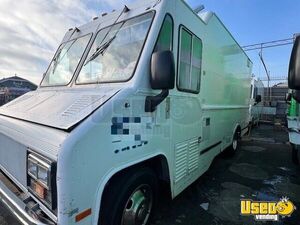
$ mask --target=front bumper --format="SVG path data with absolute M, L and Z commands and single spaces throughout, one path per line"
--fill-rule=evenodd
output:
M 8 179 L 4 176 L 3 175 L 0 169 L 0 202 L 2 202 L 15 217 L 18 220 L 23 224 L 30 225 L 54 225 L 57 223 L 52 222 L 49 218 L 40 216 L 41 214 L 41 210 L 39 216 L 36 210 L 40 210 L 37 204 L 36 203 L 33 207 L 29 207 L 29 202 L 32 203 L 32 199 L 28 196 L 26 197 L 25 194 L 20 192 L 18 194 L 17 188 L 13 186 L 9 179 Z M 24 200 L 21 199 L 25 198 Z

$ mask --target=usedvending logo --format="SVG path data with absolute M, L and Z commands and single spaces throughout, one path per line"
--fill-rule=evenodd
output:
M 290 217 L 296 209 L 295 205 L 286 197 L 282 197 L 279 202 L 269 201 L 259 201 L 245 200 L 241 200 L 241 215 L 246 216 L 254 216 L 255 220 L 260 221 L 279 221 L 280 215 L 282 218 L 286 217 Z

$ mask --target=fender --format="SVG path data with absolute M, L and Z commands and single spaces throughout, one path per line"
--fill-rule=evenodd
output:
M 172 179 L 171 172 L 169 168 L 170 163 L 168 159 L 164 153 L 160 152 L 157 153 L 148 155 L 145 157 L 140 159 L 121 166 L 117 168 L 110 170 L 99 182 L 98 188 L 97 190 L 96 197 L 94 205 L 95 213 L 93 213 L 93 217 L 92 220 L 94 225 L 98 224 L 99 216 L 100 216 L 100 212 L 102 197 L 103 192 L 105 187 L 108 182 L 114 175 L 123 170 L 130 167 L 146 161 L 154 158 L 158 156 L 161 156 L 165 158 L 167 162 L 171 181 L 170 180 L 170 185 L 172 189 Z

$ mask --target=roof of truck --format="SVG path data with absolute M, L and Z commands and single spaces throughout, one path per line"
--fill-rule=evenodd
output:
M 88 23 L 78 26 L 78 28 L 79 30 L 86 27 L 93 26 L 100 26 L 101 24 L 106 22 L 112 20 L 116 19 L 121 13 L 122 12 L 125 5 L 123 5 L 123 7 L 119 9 L 115 10 L 113 10 L 110 12 L 103 12 L 99 15 L 93 18 L 93 20 L 88 22 Z M 143 9 L 145 12 L 151 9 L 156 7 L 161 1 L 165 1 L 163 0 L 140 0 L 133 3 L 126 5 L 131 11 L 132 11 L 143 8 Z M 69 36 L 69 34 L 72 34 L 74 30 L 74 28 L 70 28 L 65 37 L 65 38 Z
M 242 51 L 243 51 L 245 55 L 252 64 L 252 62 L 247 54 L 239 44 L 228 29 L 214 12 L 203 10 L 197 14 L 194 10 L 186 1 L 182 0 L 177 0 L 182 2 L 186 7 L 190 9 L 191 13 L 192 13 L 198 18 L 200 22 L 206 25 L 208 25 L 212 17 L 215 17 L 226 30 L 231 37 L 236 43 L 241 50 Z M 80 26 L 77 28 L 81 29 L 86 27 L 95 26 L 101 27 L 101 25 L 106 23 L 109 21 L 114 21 L 121 14 L 123 9 L 119 9 L 117 10 L 113 10 L 112 12 L 108 13 L 104 12 L 100 15 L 96 17 L 91 21 L 86 24 Z M 164 1 L 170 1 L 168 0 L 139 0 L 127 5 L 130 10 L 134 11 L 136 10 L 145 12 L 151 9 L 155 9 L 157 7 Z M 74 31 L 74 29 L 70 29 L 66 34 L 64 38 L 63 42 L 69 39 L 70 35 L 73 35 Z M 122 20 L 120 17 L 120 21 Z

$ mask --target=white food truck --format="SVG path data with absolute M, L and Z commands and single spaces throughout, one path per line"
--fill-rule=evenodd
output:
M 51 62 L 37 90 L 29 93 L 7 104 L 0 108 L 0 199 L 23 224 L 96 225 L 147 225 L 156 203 L 161 183 L 168 187 L 170 195 L 173 199 L 204 173 L 218 154 L 225 150 L 232 154 L 237 150 L 239 138 L 246 132 L 249 121 L 249 109 L 252 63 L 232 36 L 214 13 L 205 11 L 194 11 L 182 0 L 142 0 L 121 10 L 102 15 L 87 24 L 68 31 Z

